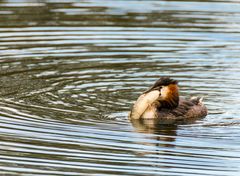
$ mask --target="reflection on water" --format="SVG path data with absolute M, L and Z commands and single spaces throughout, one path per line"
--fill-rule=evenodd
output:
M 240 86 L 239 28 L 240 3 L 234 0 L 229 1 L 197 0 L 158 1 L 120 0 L 87 0 L 83 1 L 69 0 L 60 1 L 52 0 L 33 1 L 25 0 L 0 0 L 0 79 L 1 83 L 0 94 L 0 175 L 175 175 L 236 175 L 240 172 L 239 135 L 240 128 L 238 91 Z M 161 125 L 157 123 L 140 121 L 130 122 L 127 118 L 130 107 L 139 94 L 153 83 L 160 76 L 171 76 L 180 81 L 181 96 L 203 96 L 210 113 L 205 119 L 197 120 L 192 123 L 173 125 Z
M 143 119 L 139 120 L 131 120 L 131 122 L 136 132 L 141 133 L 154 134 L 154 136 L 149 137 L 155 140 L 153 141 L 159 142 L 154 145 L 158 146 L 162 146 L 169 147 L 174 146 L 173 142 L 175 142 L 175 140 L 177 133 L 177 125 L 173 124 L 162 124 L 157 121 L 153 120 L 149 120 L 145 121 Z M 167 142 L 172 142 L 170 143 L 164 143 L 164 141 Z M 161 142 L 162 140 L 162 144 Z

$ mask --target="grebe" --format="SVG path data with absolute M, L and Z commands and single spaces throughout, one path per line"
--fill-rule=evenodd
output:
M 202 103 L 202 98 L 198 97 L 194 97 L 188 100 L 179 97 L 178 85 L 177 81 L 168 77 L 163 77 L 156 81 L 154 85 L 140 95 L 136 102 L 134 104 L 130 113 L 129 118 L 133 120 L 136 119 L 156 119 L 159 121 L 163 120 L 164 121 L 169 120 L 173 122 L 180 121 L 188 119 L 193 119 L 205 117 L 207 114 L 207 110 L 206 106 Z

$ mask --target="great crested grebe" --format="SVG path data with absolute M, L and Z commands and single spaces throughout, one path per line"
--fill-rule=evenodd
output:
M 154 85 L 140 95 L 136 102 L 134 104 L 130 113 L 129 118 L 133 120 L 136 119 L 148 119 L 169 120 L 176 121 L 180 120 L 201 118 L 207 116 L 207 110 L 206 106 L 202 103 L 202 98 L 197 97 L 187 100 L 179 97 L 178 82 L 168 77 L 163 77 L 156 81 Z

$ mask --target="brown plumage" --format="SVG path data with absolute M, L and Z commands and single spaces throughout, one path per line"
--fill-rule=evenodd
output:
M 159 100 L 161 105 L 162 106 L 159 106 L 160 109 L 165 108 L 172 109 L 176 108 L 179 104 L 179 95 L 178 88 L 177 84 L 172 84 L 172 83 L 168 85 L 166 85 L 168 89 L 166 93 L 166 94 L 165 98 L 163 98 Z
M 179 97 L 178 82 L 168 77 L 163 77 L 155 82 L 155 84 L 142 94 L 135 103 L 130 114 L 130 119 L 156 119 L 156 118 L 164 120 L 171 120 L 175 121 L 187 119 L 206 117 L 207 113 L 207 108 L 203 103 L 201 98 L 197 97 L 198 98 L 192 98 L 189 100 L 184 99 Z

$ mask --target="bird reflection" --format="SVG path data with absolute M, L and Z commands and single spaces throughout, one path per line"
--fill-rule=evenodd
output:
M 155 119 L 141 119 L 133 120 L 132 118 L 131 123 L 134 128 L 134 131 L 139 132 L 137 133 L 154 134 L 152 135 L 143 136 L 144 139 L 137 142 L 138 144 L 150 147 L 150 146 L 155 148 L 144 150 L 146 151 L 136 152 L 135 150 L 135 154 L 139 156 L 154 155 L 156 160 L 160 159 L 160 161 L 164 158 L 166 158 L 164 156 L 168 155 L 169 151 L 170 148 L 174 148 L 175 146 L 175 142 L 177 134 L 177 125 L 169 124 L 171 125 L 166 125 L 161 124 Z
M 168 154 L 174 155 L 171 153 L 169 153 L 169 149 L 174 147 L 176 146 L 176 142 L 178 126 L 181 124 L 185 124 L 194 123 L 196 119 L 192 119 L 191 121 L 183 122 L 175 124 L 170 121 L 164 121 L 156 119 L 131 119 L 131 123 L 134 128 L 135 131 L 139 133 L 152 134 L 154 134 L 149 136 L 148 135 L 143 137 L 148 140 L 141 140 L 143 141 L 139 144 L 150 146 L 155 146 L 157 147 L 153 150 L 145 152 L 137 153 L 142 155 L 151 154 L 155 154 L 163 156 L 164 155 L 170 155 Z
M 155 134 L 150 138 L 153 138 L 157 140 L 157 141 L 174 142 L 177 135 L 177 125 L 171 124 L 165 124 L 159 123 L 159 120 L 155 119 L 138 119 L 136 120 L 131 120 L 132 126 L 134 127 L 135 131 L 140 133 Z M 160 142 L 156 143 L 156 146 L 160 146 L 161 145 L 167 147 L 173 146 L 173 144 L 165 143 L 158 143 Z

